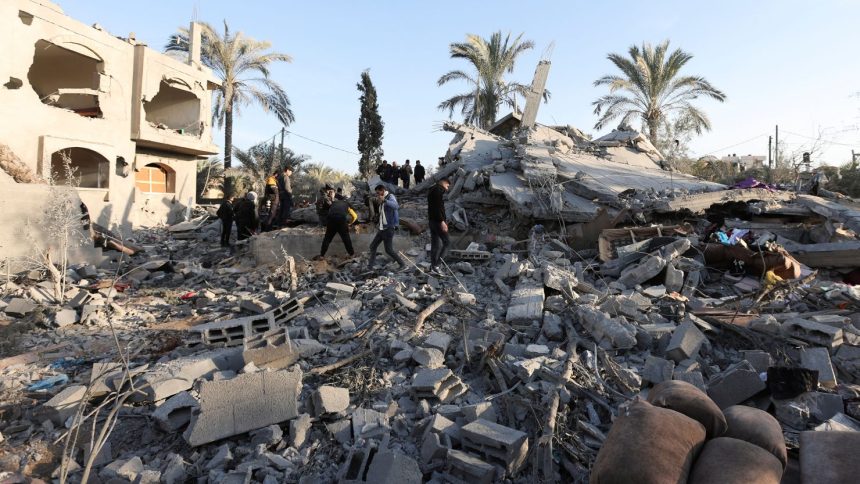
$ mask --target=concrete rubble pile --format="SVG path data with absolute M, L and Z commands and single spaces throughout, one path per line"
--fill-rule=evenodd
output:
M 857 472 L 857 460 L 842 456 L 860 440 L 860 289 L 850 282 L 860 263 L 814 251 L 816 245 L 854 246 L 858 241 L 851 205 L 804 195 L 732 190 L 662 171 L 658 154 L 641 136 L 624 129 L 592 142 L 571 127 L 513 131 L 510 140 L 472 128 L 448 125 L 458 132 L 445 164 L 427 182 L 399 195 L 405 220 L 418 226 L 397 236 L 409 271 L 367 270 L 365 258 L 312 260 L 321 235 L 307 224 L 259 235 L 231 251 L 219 248 L 216 227 L 204 214 L 169 229 L 139 231 L 126 241 L 139 249 L 132 254 L 114 251 L 102 266 L 70 266 L 62 293 L 42 271 L 8 274 L 1 297 L 0 468 L 8 482 L 55 479 L 145 483 L 216 482 L 599 482 L 616 481 L 776 482 L 794 475 L 801 482 L 833 482 Z M 423 191 L 443 174 L 454 175 L 448 200 L 455 244 L 441 276 L 429 274 Z M 614 186 L 636 175 L 641 180 L 624 194 Z M 358 202 L 373 182 L 352 194 Z M 807 247 L 796 253 L 788 240 Z M 356 230 L 373 234 L 368 223 Z

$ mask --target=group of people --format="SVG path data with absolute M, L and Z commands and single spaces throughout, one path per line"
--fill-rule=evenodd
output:
M 292 192 L 289 181 L 292 170 L 288 167 L 280 174 L 276 173 L 267 179 L 264 197 L 259 208 L 257 204 L 257 194 L 251 190 L 241 200 L 230 197 L 224 200 L 217 213 L 222 222 L 221 245 L 228 246 L 233 222 L 237 225 L 238 240 L 247 239 L 261 229 L 266 230 L 286 222 L 292 205 Z M 321 224 L 326 228 L 319 255 L 314 258 L 323 260 L 336 234 L 340 237 L 349 256 L 354 258 L 355 254 L 348 227 L 358 220 L 358 214 L 340 190 L 326 184 L 320 191 L 316 204 L 317 213 Z M 378 217 L 375 221 L 377 231 L 369 247 L 368 270 L 375 269 L 378 248 L 382 244 L 386 254 L 398 265 L 398 270 L 404 270 L 408 268 L 404 260 L 394 248 L 394 240 L 400 224 L 398 201 L 384 184 L 378 184 L 374 189 L 375 196 L 369 201 Z M 430 189 L 427 198 L 429 231 L 431 236 L 430 273 L 442 277 L 440 265 L 450 245 L 444 200 L 444 196 L 450 186 L 448 178 L 442 178 Z M 415 172 L 416 182 L 422 181 L 424 174 L 420 162 L 416 162 Z M 418 174 L 419 166 L 421 170 L 420 181 Z M 405 167 L 410 167 L 407 160 Z
M 233 223 L 237 228 L 237 240 L 242 241 L 261 231 L 268 231 L 280 226 L 285 226 L 291 214 L 293 203 L 291 179 L 293 171 L 291 166 L 287 166 L 280 170 L 276 170 L 266 179 L 263 197 L 258 206 L 258 194 L 253 191 L 247 192 L 244 197 L 238 199 L 233 196 L 225 197 L 216 214 L 222 223 L 220 242 L 222 247 L 229 247 Z
M 397 161 L 390 163 L 384 159 L 382 164 L 378 166 L 376 172 L 382 181 L 397 186 L 401 186 L 401 181 L 403 188 L 410 188 L 411 181 L 414 175 L 415 184 L 421 183 L 424 179 L 426 174 L 425 169 L 421 164 L 420 160 L 416 160 L 414 170 L 407 158 L 403 166 L 398 166 Z

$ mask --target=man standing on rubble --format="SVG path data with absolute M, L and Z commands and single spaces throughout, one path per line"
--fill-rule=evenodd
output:
M 414 177 L 416 185 L 421 183 L 424 179 L 425 175 L 425 168 L 421 164 L 420 160 L 416 160 L 414 171 Z
M 245 198 L 237 202 L 235 208 L 235 220 L 237 227 L 237 240 L 241 241 L 247 239 L 256 233 L 259 227 L 259 218 L 256 204 L 257 196 L 256 192 L 251 191 L 246 194 Z
M 368 264 L 368 269 L 373 270 L 375 265 L 376 251 L 381 242 L 384 244 L 384 249 L 387 255 L 398 264 L 398 270 L 405 270 L 407 267 L 404 261 L 394 249 L 393 244 L 394 235 L 399 226 L 399 206 L 395 197 L 387 191 L 385 185 L 380 184 L 375 187 L 376 196 L 380 204 L 378 228 L 379 230 L 371 243 L 369 249 L 370 254 Z
M 261 229 L 264 232 L 272 230 L 279 216 L 280 208 L 279 189 L 277 181 L 278 174 L 276 169 L 266 180 L 263 199 L 260 207 Z
M 447 253 L 450 242 L 446 220 L 446 215 L 444 203 L 444 195 L 449 189 L 450 183 L 447 178 L 442 178 L 429 190 L 428 197 L 428 214 L 429 228 L 431 236 L 431 249 L 430 253 L 431 273 L 439 274 L 439 265 L 443 258 Z
M 383 160 L 382 164 L 378 166 L 375 173 L 379 176 L 382 181 L 387 181 L 386 178 L 390 170 L 390 166 L 387 160 Z
M 320 255 L 314 259 L 320 260 L 324 258 L 335 234 L 339 235 L 350 258 L 355 256 L 349 232 L 349 226 L 357 220 L 358 216 L 349 203 L 344 197 L 335 195 L 335 199 L 331 204 L 328 210 L 326 225 L 326 232 L 322 243 Z
M 335 198 L 335 190 L 328 182 L 324 187 L 320 189 L 315 205 L 318 218 L 319 224 L 323 226 L 327 226 L 327 218 L 331 207 Z
M 279 198 L 280 206 L 279 217 L 280 225 L 285 225 L 291 214 L 292 206 L 292 191 L 290 178 L 293 172 L 292 167 L 288 165 L 284 167 L 282 174 L 278 176 L 277 181 L 279 192 Z
M 224 199 L 219 208 L 216 214 L 221 221 L 221 236 L 220 243 L 221 247 L 229 247 L 234 217 L 234 208 L 233 204 L 236 197 L 230 196 Z
M 410 179 L 412 175 L 413 171 L 412 167 L 410 165 L 410 160 L 407 159 L 404 166 L 400 169 L 400 177 L 403 183 L 403 187 L 408 190 L 410 186 Z
M 400 168 L 396 161 L 392 163 L 387 182 L 397 187 L 399 183 L 400 173 Z

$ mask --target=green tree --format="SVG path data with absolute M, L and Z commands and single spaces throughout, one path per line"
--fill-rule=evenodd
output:
M 196 184 L 197 188 L 197 198 L 202 199 L 204 194 L 209 190 L 215 188 L 223 188 L 224 172 L 224 168 L 221 160 L 214 156 L 206 159 L 199 159 L 197 162 Z
M 465 123 L 475 125 L 487 129 L 495 123 L 499 108 L 502 104 L 516 109 L 518 96 L 525 96 L 530 87 L 516 82 L 506 82 L 504 75 L 513 72 L 517 58 L 524 52 L 533 48 L 534 44 L 529 40 L 522 40 L 522 34 L 512 39 L 510 33 L 503 37 L 501 31 L 497 31 L 488 40 L 473 34 L 466 35 L 466 42 L 450 44 L 450 58 L 467 60 L 475 70 L 474 74 L 469 74 L 461 70 L 450 71 L 439 78 L 437 84 L 441 86 L 451 81 L 460 80 L 467 81 L 470 91 L 452 97 L 439 104 L 438 109 L 447 111 L 450 118 L 459 107 Z M 544 100 L 549 99 L 549 91 L 544 91 Z
M 244 150 L 234 147 L 234 155 L 236 159 L 242 166 L 244 173 L 254 188 L 262 193 L 266 178 L 277 170 L 289 165 L 297 172 L 302 164 L 309 158 L 305 155 L 297 155 L 288 148 L 281 149 L 268 142 L 263 142 Z
M 601 97 L 592 103 L 595 107 L 594 113 L 600 117 L 594 129 L 602 129 L 609 122 L 620 117 L 622 123 L 628 123 L 634 118 L 639 117 L 647 129 L 652 144 L 658 146 L 658 133 L 660 125 L 673 114 L 689 120 L 690 126 L 696 134 L 700 134 L 711 127 L 709 119 L 704 112 L 691 103 L 701 96 L 723 102 L 726 98 L 725 94 L 713 86 L 704 77 L 680 75 L 681 69 L 692 59 L 692 55 L 680 49 L 668 53 L 669 41 L 667 40 L 654 47 L 647 42 L 641 46 L 630 46 L 627 57 L 620 54 L 611 53 L 606 57 L 621 71 L 621 75 L 607 75 L 595 81 L 594 86 L 608 86 L 610 93 Z
M 201 62 L 212 70 L 223 82 L 215 92 L 213 111 L 213 120 L 220 127 L 224 126 L 224 168 L 229 169 L 232 165 L 233 144 L 232 142 L 234 114 L 239 115 L 242 107 L 255 103 L 262 107 L 266 112 L 272 112 L 285 127 L 295 120 L 288 96 L 282 87 L 270 77 L 270 66 L 278 62 L 292 62 L 291 56 L 277 52 L 268 52 L 272 45 L 266 41 L 258 41 L 244 35 L 240 32 L 231 33 L 225 20 L 223 36 L 216 32 L 210 24 L 202 23 Z M 180 28 L 177 33 L 170 37 L 164 49 L 169 52 L 187 52 L 190 46 L 188 29 Z
M 378 111 L 377 93 L 369 75 L 369 71 L 365 70 L 361 75 L 361 81 L 357 84 L 357 88 L 361 95 L 359 99 L 361 103 L 359 123 L 359 133 L 357 146 L 361 157 L 359 161 L 359 171 L 361 176 L 366 177 L 370 175 L 375 167 L 381 163 L 383 156 L 382 142 L 384 129 L 384 124 Z

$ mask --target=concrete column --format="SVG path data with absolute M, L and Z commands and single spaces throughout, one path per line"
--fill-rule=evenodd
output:
M 202 30 L 202 24 L 195 22 L 191 22 L 189 30 L 189 43 L 190 41 L 188 63 L 191 65 L 200 64 L 201 58 Z
M 526 95 L 526 106 L 522 117 L 521 126 L 525 128 L 530 128 L 534 126 L 539 106 L 544 92 L 550 66 L 550 61 L 545 60 L 539 62 L 535 72 L 530 92 Z

